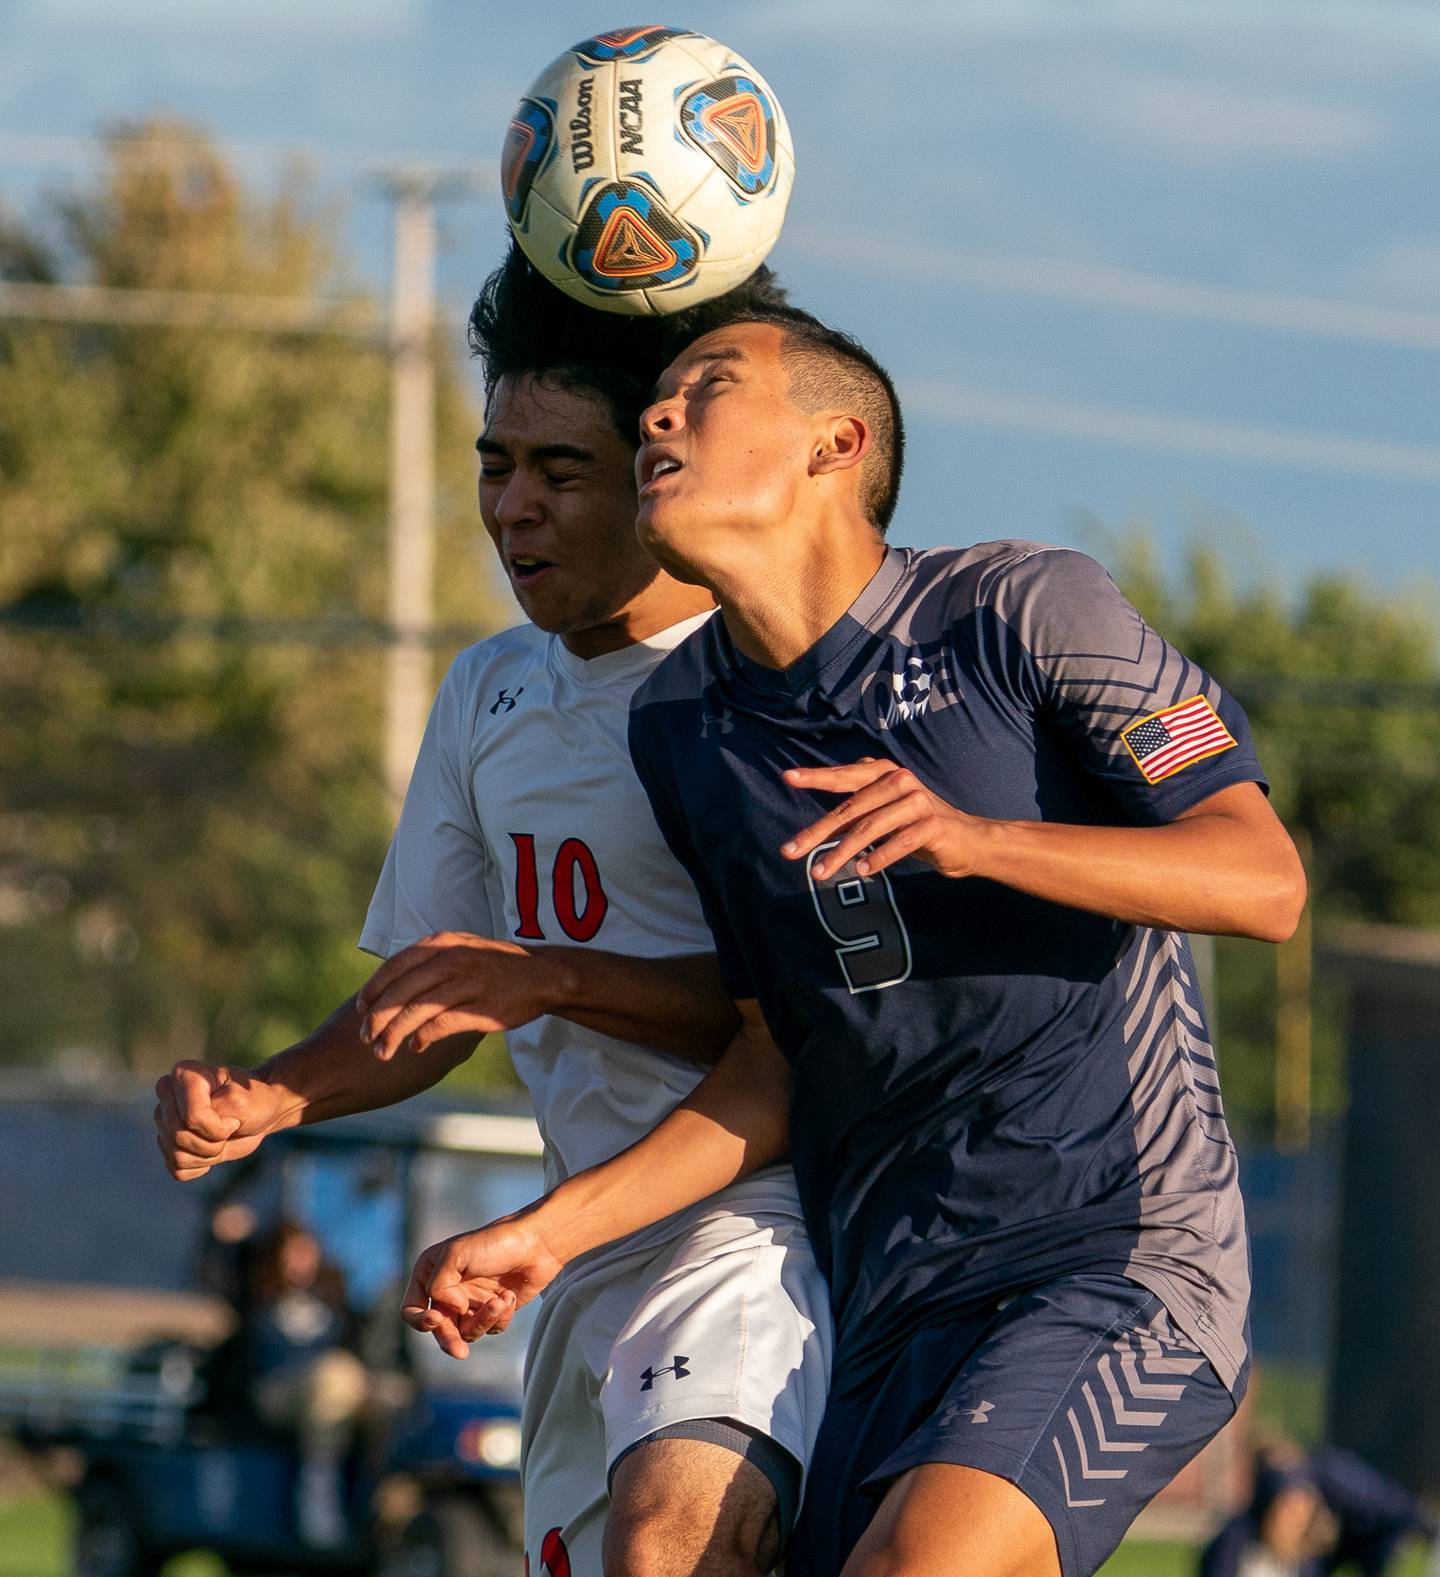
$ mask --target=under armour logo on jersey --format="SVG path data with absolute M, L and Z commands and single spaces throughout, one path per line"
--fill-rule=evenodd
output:
M 691 1372 L 687 1366 L 689 1357 L 682 1355 L 676 1355 L 673 1364 L 660 1369 L 646 1368 L 641 1375 L 642 1383 L 640 1389 L 647 1392 L 653 1388 L 655 1380 L 667 1374 L 673 1374 L 676 1380 L 686 1378 Z
M 988 1422 L 988 1415 L 995 1410 L 995 1404 L 988 1401 L 982 1401 L 977 1407 L 967 1410 L 970 1414 L 970 1423 L 975 1424 L 984 1424 Z
M 507 688 L 503 687 L 499 690 L 497 698 L 489 709 L 492 716 L 503 710 L 507 713 L 514 710 L 518 697 L 524 693 L 524 686 L 518 686 L 512 694 Z
M 712 724 L 718 734 L 723 735 L 733 731 L 732 713 L 730 709 L 722 706 L 717 714 L 704 714 L 702 718 L 701 738 L 710 738 Z

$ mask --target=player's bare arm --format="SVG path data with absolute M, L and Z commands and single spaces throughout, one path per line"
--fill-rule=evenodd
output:
M 790 1073 L 753 1000 L 738 1005 L 741 1027 L 719 1061 L 689 1096 L 645 1137 L 613 1159 L 579 1173 L 520 1213 L 430 1247 L 419 1257 L 405 1295 L 401 1314 L 414 1329 L 430 1332 L 448 1355 L 463 1359 L 472 1340 L 505 1328 L 514 1309 L 540 1292 L 573 1258 L 690 1206 L 785 1155 L 788 1144 Z
M 885 760 L 865 760 L 848 767 L 788 770 L 783 777 L 793 787 L 849 795 L 843 803 L 805 828 L 781 848 L 786 857 L 798 861 L 832 839 L 840 841 L 812 866 L 821 880 L 854 858 L 861 876 L 879 872 L 906 858 L 920 858 L 948 877 L 986 877 L 1042 899 L 1148 927 L 1283 941 L 1292 936 L 1305 900 L 1305 875 L 1293 844 L 1260 788 L 1252 783 L 1228 786 L 1183 812 L 1171 823 L 1154 827 L 1083 826 L 1050 822 L 988 819 L 961 812 L 925 787 L 913 773 Z
M 388 1106 L 429 1089 L 468 1057 L 483 1034 L 514 1028 L 553 1011 L 600 1032 L 712 1064 L 734 1032 L 737 1017 L 710 954 L 655 961 L 564 948 L 529 948 L 462 933 L 437 933 L 385 962 L 355 1000 L 339 1007 L 312 1035 L 251 1071 L 187 1060 L 156 1083 L 157 1142 L 171 1175 L 184 1182 L 202 1176 L 210 1167 L 247 1156 L 274 1130 Z M 396 1057 L 401 1046 L 426 1055 Z
M 157 1082 L 154 1115 L 158 1144 L 167 1168 L 180 1182 L 202 1177 L 211 1167 L 245 1158 L 274 1131 L 392 1105 L 432 1087 L 470 1055 L 479 1038 L 475 1033 L 460 1034 L 432 1046 L 427 1056 L 382 1062 L 372 1057 L 360 1034 L 362 1016 L 352 1000 L 340 1005 L 312 1034 L 253 1069 L 184 1060 Z
M 666 959 L 642 959 L 600 950 L 560 947 L 529 947 L 461 932 L 441 932 L 401 950 L 379 967 L 355 999 L 363 1018 L 361 1034 L 380 1060 L 392 1059 L 403 1046 L 418 1053 L 455 1034 L 481 1035 L 515 1028 L 545 1014 L 555 1014 L 599 1033 L 708 1064 L 717 1060 L 736 1031 L 737 1018 L 712 954 L 695 954 Z

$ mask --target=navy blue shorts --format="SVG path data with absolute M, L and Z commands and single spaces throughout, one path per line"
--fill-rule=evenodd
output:
M 1245 1385 L 1232 1394 L 1199 1351 L 1174 1327 L 1159 1297 L 1116 1273 L 1067 1275 L 960 1318 L 915 1332 L 886 1371 L 852 1379 L 840 1354 L 797 1525 L 787 1551 L 788 1577 L 838 1577 L 893 1479 L 914 1466 L 938 1462 L 974 1467 L 1013 1482 L 1040 1508 L 1054 1529 L 1064 1577 L 1089 1577 L 1111 1554 L 1138 1513 L 1232 1417 Z

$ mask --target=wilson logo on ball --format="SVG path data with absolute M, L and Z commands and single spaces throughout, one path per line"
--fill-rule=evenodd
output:
M 522 219 L 531 188 L 555 145 L 555 120 L 551 107 L 535 100 L 524 99 L 510 123 L 502 149 L 500 177 L 503 200 L 511 222 L 519 223 Z
M 683 133 L 698 148 L 707 154 L 743 195 L 753 198 L 768 189 L 776 173 L 776 135 L 774 110 L 764 90 L 748 77 L 722 77 L 690 92 L 681 103 L 680 123 Z
M 611 182 L 596 190 L 577 229 L 570 261 L 578 273 L 596 287 L 608 290 L 638 290 L 668 285 L 684 279 L 697 265 L 700 253 L 699 239 L 677 220 L 646 189 L 634 182 Z
M 638 60 L 671 39 L 693 36 L 688 30 L 658 25 L 650 25 L 605 32 L 572 47 L 572 53 L 584 59 L 598 64 L 616 60 Z

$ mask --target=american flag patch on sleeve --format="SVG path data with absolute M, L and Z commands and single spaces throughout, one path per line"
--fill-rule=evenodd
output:
M 1209 701 L 1204 696 L 1198 696 L 1143 718 L 1122 730 L 1121 737 L 1148 783 L 1154 784 L 1196 762 L 1235 747 L 1238 742 L 1230 733 Z

